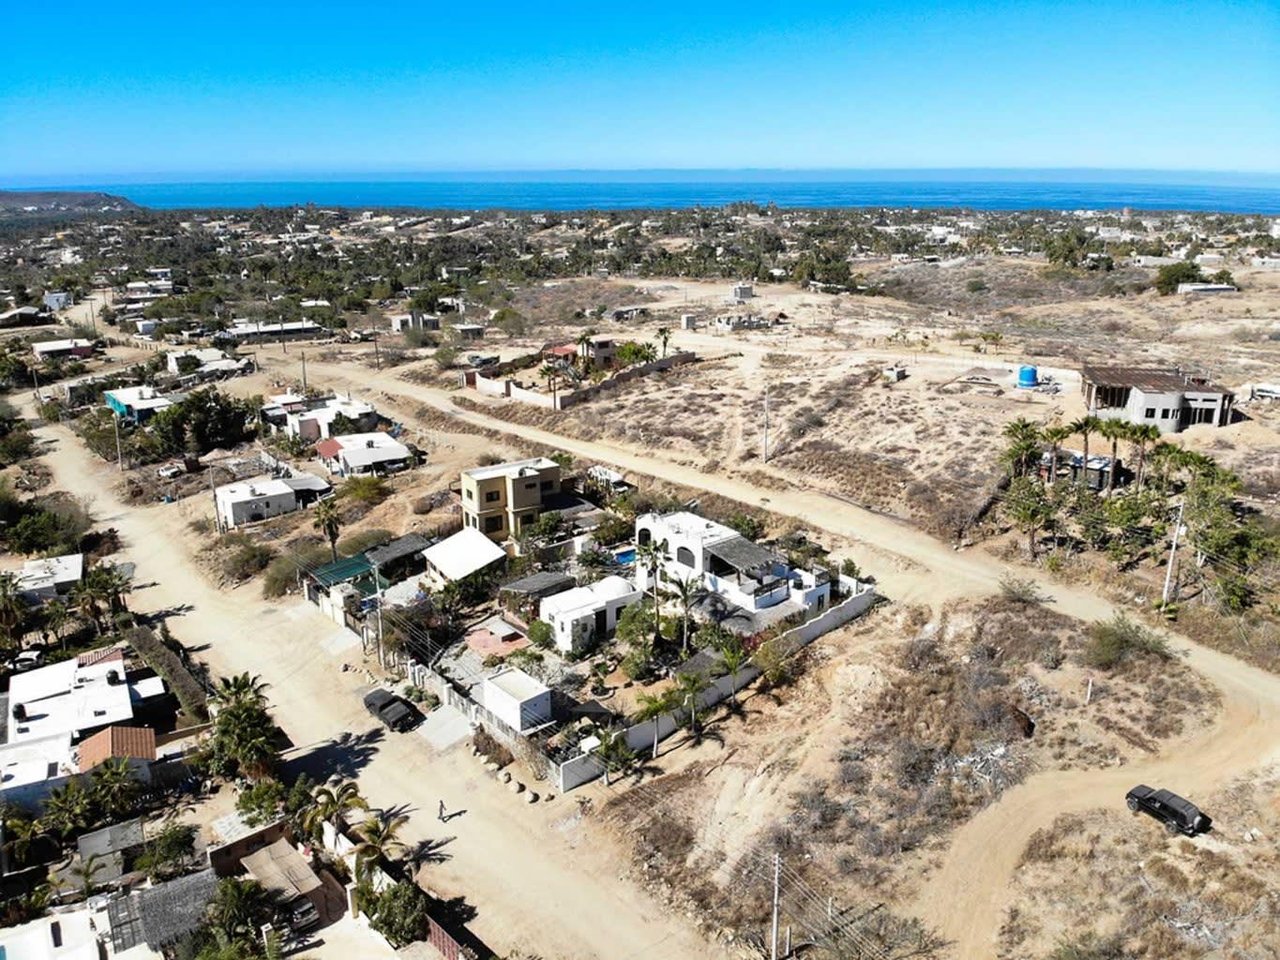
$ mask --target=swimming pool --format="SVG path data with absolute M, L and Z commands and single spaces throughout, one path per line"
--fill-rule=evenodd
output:
M 636 554 L 635 548 L 632 547 L 615 553 L 615 560 L 621 565 L 629 565 L 634 563 Z

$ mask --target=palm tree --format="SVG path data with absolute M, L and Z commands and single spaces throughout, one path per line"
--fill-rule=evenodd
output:
M 19 866 L 24 865 L 32 844 L 41 837 L 47 836 L 47 832 L 39 820 L 30 820 L 23 817 L 16 817 L 5 821 L 6 845 Z
M 638 345 L 638 357 L 641 362 L 646 363 L 650 363 L 657 359 L 657 348 L 651 343 L 646 342 Z
M 1025 418 L 1019 417 L 1005 426 L 1003 434 L 1010 442 L 1002 456 L 1012 476 L 1021 476 L 1027 473 L 1040 454 L 1041 433 L 1038 425 Z
M 93 623 L 96 635 L 101 637 L 103 632 L 101 618 L 102 608 L 101 604 L 102 598 L 99 584 L 87 577 L 75 584 L 70 593 L 70 599 L 76 610 L 87 620 Z
M 655 644 L 660 638 L 660 617 L 659 596 L 661 580 L 662 565 L 666 558 L 666 541 L 660 544 L 652 542 L 637 545 L 636 551 L 635 562 L 638 569 L 644 569 L 652 580 L 654 615 L 654 632 Z
M 47 628 L 54 636 L 63 650 L 66 650 L 65 637 L 62 631 L 71 623 L 72 613 L 66 602 L 60 599 L 54 599 L 46 604 L 44 609 L 45 623 Z
M 657 329 L 657 336 L 661 345 L 662 357 L 665 358 L 667 354 L 668 346 L 671 336 L 671 330 L 664 326 Z
M 1103 420 L 1097 431 L 1103 438 L 1109 440 L 1111 445 L 1111 457 L 1108 472 L 1107 490 L 1109 495 L 1114 492 L 1115 475 L 1119 441 L 1129 436 L 1130 424 L 1120 420 Z
M 361 841 L 357 846 L 355 851 L 357 874 L 365 878 L 370 864 L 385 860 L 396 854 L 403 853 L 407 847 L 398 837 L 399 831 L 408 821 L 407 815 L 390 815 L 384 812 L 366 818 L 359 830 Z
M 1051 459 L 1049 475 L 1048 479 L 1051 484 L 1056 482 L 1062 444 L 1074 434 L 1073 426 L 1067 425 L 1055 425 L 1047 428 L 1043 431 L 1043 439 L 1050 445 Z
M 273 911 L 269 894 L 256 880 L 230 877 L 220 880 L 209 908 L 209 918 L 215 929 L 229 942 L 245 944 L 255 941 L 262 924 L 269 920 Z
M 322 785 L 312 793 L 312 804 L 303 814 L 303 827 L 310 836 L 320 838 L 322 824 L 328 822 L 337 829 L 348 813 L 356 809 L 368 811 L 368 804 L 360 794 L 356 783 L 350 779 L 331 785 Z
M 1130 428 L 1130 432 L 1128 438 L 1136 451 L 1135 457 L 1137 462 L 1136 481 L 1137 488 L 1141 491 L 1145 477 L 1145 465 L 1148 446 L 1158 443 L 1161 435 L 1157 426 L 1150 424 L 1133 424 Z
M 549 363 L 543 365 L 539 371 L 539 376 L 546 381 L 553 398 L 553 406 L 557 398 L 557 384 L 562 372 L 557 367 Z
M 578 356 L 584 373 L 588 370 L 591 364 L 590 352 L 589 348 L 596 331 L 591 328 L 586 328 L 576 339 L 576 344 L 578 348 Z
M 88 900 L 96 890 L 95 879 L 96 875 L 107 868 L 108 864 L 103 859 L 102 855 L 95 853 L 85 860 L 71 868 L 70 873 L 79 880 L 84 899 Z
M 660 717 L 677 709 L 680 705 L 682 697 L 680 691 L 674 688 L 669 688 L 658 694 L 640 694 L 637 699 L 639 706 L 635 716 L 638 722 L 654 721 L 654 735 L 652 753 L 652 758 L 657 760 L 659 748 L 659 725 L 658 721 Z
M 1099 418 L 1090 415 L 1077 420 L 1071 425 L 1072 433 L 1081 435 L 1083 446 L 1083 465 L 1078 482 L 1087 486 L 1088 479 L 1089 439 L 1091 433 L 1097 432 L 1102 422 Z
M 694 734 L 698 734 L 698 699 L 711 684 L 701 672 L 691 671 L 686 673 L 680 673 L 676 675 L 676 689 L 679 695 L 681 704 L 687 706 L 690 716 L 690 727 Z
M 698 581 L 695 575 L 685 578 L 673 577 L 667 582 L 673 586 L 672 594 L 680 601 L 682 617 L 682 656 L 688 657 L 689 639 L 689 624 L 692 606 L 698 594 Z
M 86 826 L 89 822 L 92 803 L 91 798 L 78 779 L 70 779 L 64 787 L 54 789 L 45 800 L 41 823 L 51 831 L 65 837 Z
M 0 633 L 3 637 L 5 647 L 11 648 L 16 646 L 22 634 L 21 628 L 27 613 L 27 605 L 19 590 L 16 578 L 11 573 L 0 574 Z
M 132 810 L 137 796 L 139 785 L 127 760 L 123 758 L 110 758 L 102 763 L 93 771 L 90 790 L 93 800 L 112 821 L 117 820 Z
M 731 699 L 736 707 L 737 701 L 737 676 L 747 659 L 746 652 L 738 638 L 734 637 L 732 642 L 727 642 L 722 646 L 720 651 L 723 662 L 731 678 Z
M 210 696 L 211 700 L 223 707 L 232 707 L 240 705 L 248 705 L 256 707 L 264 707 L 267 701 L 265 691 L 269 685 L 258 676 L 249 674 L 247 671 L 231 677 L 221 677 L 217 686 Z
M 313 524 L 314 528 L 323 534 L 330 544 L 333 563 L 338 561 L 338 556 L 336 545 L 342 525 L 342 521 L 335 499 L 331 496 L 317 502 Z
M 610 774 L 624 771 L 628 769 L 635 760 L 634 752 L 628 746 L 623 732 L 615 729 L 605 734 L 600 745 L 595 751 L 603 766 L 606 787 L 610 785 Z

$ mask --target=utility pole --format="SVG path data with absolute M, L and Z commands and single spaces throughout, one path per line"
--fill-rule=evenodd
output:
M 767 462 L 769 458 L 769 388 L 767 384 L 765 388 L 764 405 L 764 420 L 763 443 L 763 462 Z
M 302 363 L 302 390 L 304 397 L 307 392 L 306 365 L 305 351 L 302 351 L 301 355 Z
M 1179 505 L 1178 516 L 1175 525 L 1162 593 L 1162 608 L 1166 606 L 1169 602 L 1175 558 L 1181 532 L 1185 505 L 1185 501 Z
M 279 317 L 279 326 L 280 340 L 283 353 L 287 354 L 287 346 L 285 340 L 285 326 L 283 316 Z
M 215 518 L 215 529 L 221 534 L 223 531 L 221 518 L 218 511 L 218 506 L 214 481 L 214 467 L 210 464 L 207 468 L 211 495 L 214 504 Z
M 376 371 L 380 371 L 381 368 L 380 363 L 380 357 L 378 335 L 376 331 L 374 332 L 373 339 L 375 354 Z
M 779 920 L 779 901 L 781 861 L 780 854 L 775 853 L 774 862 L 773 896 L 771 930 L 771 960 L 778 960 Z
M 122 451 L 122 447 L 119 429 L 119 414 L 113 411 L 113 426 L 116 446 L 119 471 L 123 473 L 125 469 Z

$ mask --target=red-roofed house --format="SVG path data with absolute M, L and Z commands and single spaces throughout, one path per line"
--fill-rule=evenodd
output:
M 141 779 L 150 780 L 150 765 L 156 758 L 156 738 L 154 730 L 149 728 L 113 725 L 93 734 L 80 743 L 78 749 L 78 765 L 80 772 L 87 773 L 109 759 L 125 759 Z

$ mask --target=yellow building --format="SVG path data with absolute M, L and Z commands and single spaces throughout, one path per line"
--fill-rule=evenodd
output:
M 544 497 L 561 493 L 560 465 L 548 458 L 541 457 L 470 469 L 462 472 L 461 479 L 464 525 L 478 530 L 498 542 L 517 537 L 529 525 L 535 522 L 542 513 Z

